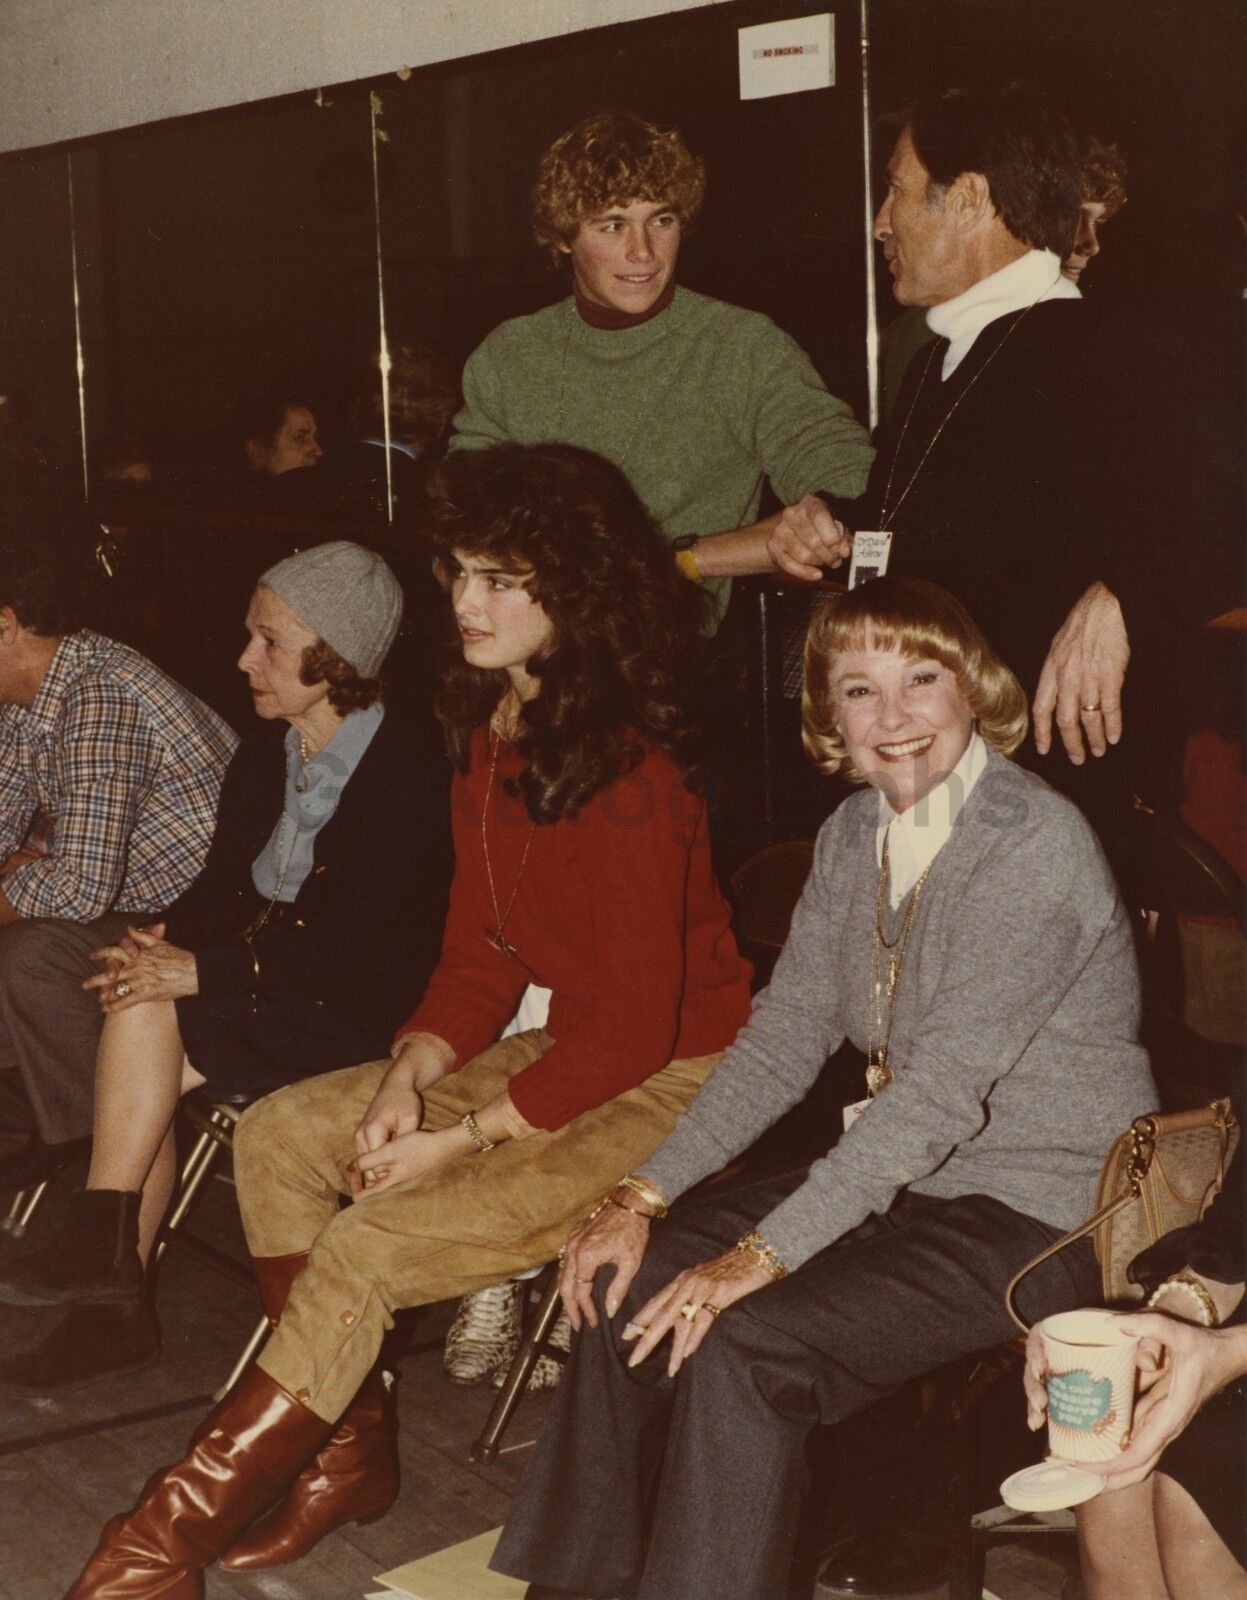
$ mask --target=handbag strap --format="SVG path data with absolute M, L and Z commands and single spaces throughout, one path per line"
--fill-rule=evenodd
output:
M 1067 1233 L 1024 1265 L 1011 1279 L 1005 1293 L 1006 1310 L 1023 1335 L 1029 1333 L 1031 1326 L 1020 1314 L 1015 1305 L 1015 1293 L 1022 1282 L 1034 1269 L 1069 1245 L 1091 1233 L 1136 1198 L 1137 1190 L 1132 1185 L 1075 1229 Z

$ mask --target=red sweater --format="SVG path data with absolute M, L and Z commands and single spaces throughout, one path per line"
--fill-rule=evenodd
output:
M 533 828 L 521 802 L 505 793 L 504 780 L 523 770 L 514 746 L 501 742 L 488 817 L 489 860 L 500 910 L 507 909 L 526 844 L 529 852 L 503 933 L 517 955 L 497 951 L 485 936 L 496 927 L 480 829 L 490 761 L 483 729 L 473 739 L 470 770 L 453 781 L 452 802 L 456 865 L 441 957 L 420 1005 L 398 1034 L 427 1031 L 449 1042 L 459 1067 L 491 1044 L 512 1016 L 525 985 L 532 982 L 552 990 L 548 1028 L 556 1042 L 544 1056 L 510 1081 L 511 1100 L 530 1125 L 552 1131 L 642 1082 L 672 1059 L 694 1057 L 727 1048 L 749 1015 L 749 965 L 738 953 L 729 924 L 729 911 L 713 876 L 704 799 L 687 791 L 672 760 L 652 749 L 638 767 L 597 793 L 576 818 Z

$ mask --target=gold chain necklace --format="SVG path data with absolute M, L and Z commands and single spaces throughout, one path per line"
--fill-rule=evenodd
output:
M 890 885 L 889 839 L 885 833 L 876 897 L 871 966 L 872 1025 L 868 1042 L 866 1081 L 868 1095 L 873 1098 L 891 1083 L 894 1076 L 887 1061 L 894 1016 L 896 990 L 899 984 L 908 937 L 922 889 L 934 863 L 934 858 L 922 872 L 910 893 L 900 929 L 892 942 L 886 938 L 883 923 L 884 908 Z M 885 950 L 888 954 L 885 970 L 882 963 Z M 886 995 L 886 1022 L 883 1016 Z
M 249 946 L 263 932 L 270 920 L 283 888 L 291 865 L 299 829 L 297 821 L 293 825 L 288 847 L 273 891 L 267 904 L 243 932 L 242 937 Z M 305 735 L 299 734 L 300 759 L 305 768 L 312 753 Z M 278 825 L 290 820 L 284 810 Z
M 1006 331 L 980 368 L 973 375 L 945 413 L 894 506 L 887 510 L 894 474 L 905 438 L 918 401 L 925 388 L 930 369 L 939 346 L 938 341 L 932 346 L 910 406 L 905 418 L 889 470 L 881 503 L 879 529 L 885 531 L 907 497 L 940 436 L 960 405 L 992 363 L 1016 329 L 1040 300 L 1036 300 L 1024 308 Z
M 481 821 L 481 832 L 484 860 L 495 922 L 494 930 L 484 929 L 485 936 L 491 945 L 505 955 L 516 957 L 517 949 L 504 938 L 504 929 L 515 902 L 535 830 L 535 824 L 531 821 L 516 877 L 504 911 L 500 911 L 489 851 L 487 835 L 487 815 L 494 782 L 500 735 L 494 733 L 491 745 L 490 763 Z

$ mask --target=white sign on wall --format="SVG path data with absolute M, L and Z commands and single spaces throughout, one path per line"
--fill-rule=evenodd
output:
M 776 95 L 832 87 L 835 81 L 833 17 L 830 12 L 738 29 L 740 92 L 741 100 L 759 99 Z

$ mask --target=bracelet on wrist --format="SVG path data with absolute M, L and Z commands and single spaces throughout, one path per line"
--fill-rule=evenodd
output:
M 496 1148 L 496 1142 L 488 1138 L 479 1125 L 472 1111 L 468 1111 L 459 1119 L 460 1125 L 464 1128 L 476 1149 L 480 1153 L 485 1153 Z
M 1202 1282 L 1192 1274 L 1181 1272 L 1162 1282 L 1147 1300 L 1148 1308 L 1157 1308 L 1162 1297 L 1169 1293 L 1176 1293 L 1186 1298 L 1196 1309 L 1197 1319 L 1202 1326 L 1209 1328 L 1218 1326 L 1220 1318 L 1216 1305 L 1210 1292 Z
M 766 1241 L 756 1232 L 750 1232 L 740 1238 L 735 1245 L 735 1250 L 742 1253 L 754 1255 L 758 1263 L 776 1280 L 786 1277 L 789 1272 L 788 1266 Z
M 619 1199 L 613 1194 L 609 1194 L 603 1197 L 602 1206 L 608 1205 L 637 1216 L 641 1217 L 646 1220 L 657 1220 L 657 1215 Z
M 643 1178 L 630 1174 L 621 1178 L 616 1186 L 630 1191 L 654 1208 L 652 1214 L 655 1220 L 660 1220 L 668 1214 L 668 1209 L 663 1196 L 656 1186 Z

